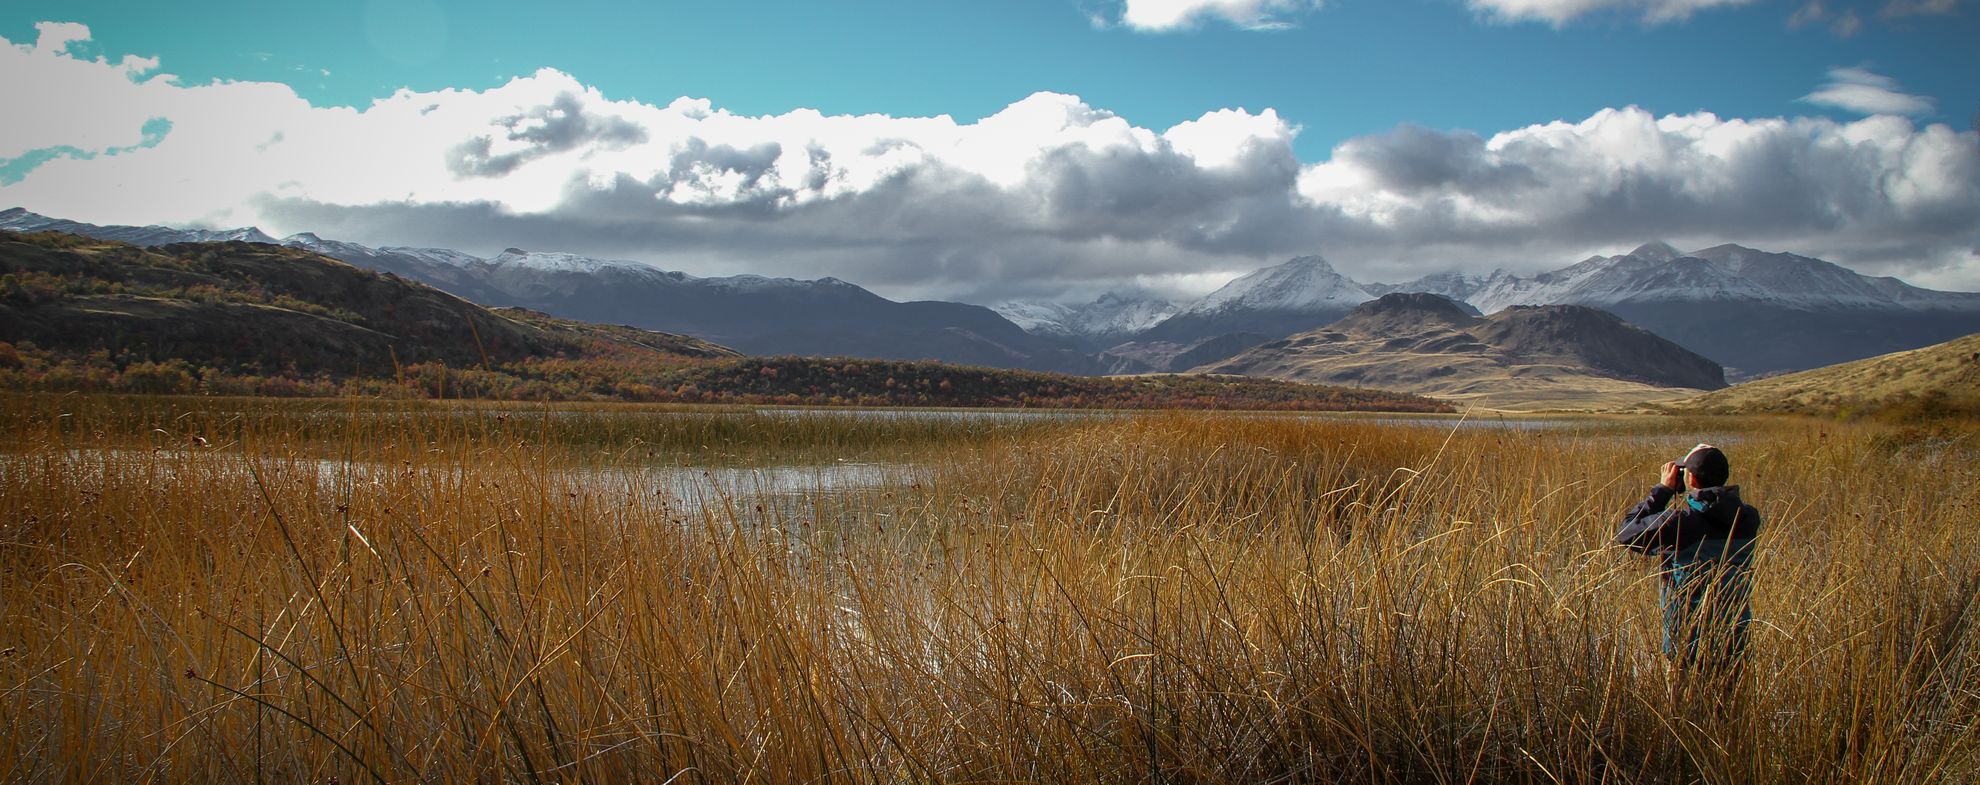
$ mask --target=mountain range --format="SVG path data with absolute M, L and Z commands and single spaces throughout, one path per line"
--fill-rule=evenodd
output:
M 1865 276 L 1830 262 L 1794 254 L 1765 252 L 1730 244 L 1684 253 L 1664 243 L 1649 243 L 1627 254 L 1591 258 L 1557 270 L 1523 278 L 1501 269 L 1485 275 L 1443 273 L 1400 284 L 1359 283 L 1337 272 L 1320 257 L 1303 257 L 1247 274 L 1109 352 L 1135 352 L 1142 362 L 1158 370 L 1186 370 L 1214 362 L 1249 347 L 1328 324 L 1360 304 L 1390 293 L 1435 293 L 1474 315 L 1493 314 L 1515 306 L 1580 305 L 1605 310 L 1723 365 L 1730 377 L 1743 379 L 1817 367 L 1935 343 L 1980 330 L 1980 294 L 1922 289 L 1894 278 Z M 1229 354 L 1206 351 L 1215 345 Z
M 1486 314 L 1517 305 L 1576 304 L 1600 308 L 1719 362 L 1741 379 L 1812 368 L 1933 344 L 1980 330 L 1980 294 L 1938 291 L 1914 287 L 1895 278 L 1865 276 L 1827 261 L 1788 253 L 1771 253 L 1729 244 L 1683 253 L 1663 243 L 1650 243 L 1624 255 L 1591 258 L 1565 268 L 1525 278 L 1498 271 L 1486 276 L 1436 276 L 1389 287 L 1371 287 L 1371 291 L 1421 291 L 1465 301 Z
M 1199 370 L 1210 372 L 1399 391 L 1492 406 L 1597 407 L 1673 397 L 1672 389 L 1711 390 L 1726 386 L 1721 365 L 1599 309 L 1576 305 L 1512 306 L 1481 317 L 1447 297 L 1422 293 L 1391 293 L 1357 306 L 1342 318 L 1323 327 L 1257 346 Z
M 1436 293 L 1476 316 L 1525 305 L 1581 305 L 1600 308 L 1721 364 L 1730 378 L 1743 379 L 1817 367 L 1939 342 L 1980 330 L 1980 294 L 1927 290 L 1890 278 L 1864 276 L 1821 259 L 1725 244 L 1688 253 L 1654 242 L 1623 255 L 1593 258 L 1539 275 L 1443 273 L 1400 284 L 1356 283 L 1318 256 L 1304 256 L 1246 274 L 1193 303 L 1179 304 L 1115 293 L 1084 304 L 1009 302 L 990 307 L 940 301 L 896 302 L 835 278 L 804 280 L 750 276 L 703 278 L 635 262 L 511 249 L 488 259 L 448 249 L 364 246 L 301 233 L 277 240 L 253 228 L 221 231 L 93 225 L 48 218 L 18 208 L 0 212 L 0 229 L 61 231 L 146 245 L 221 240 L 279 243 L 420 281 L 483 304 L 522 306 L 563 317 L 693 335 L 749 353 L 943 360 L 956 363 L 1083 374 L 1181 371 L 1215 364 L 1247 349 L 1328 324 L 1382 295 L 1401 292 Z
M 704 278 L 633 262 L 511 249 L 488 259 L 448 249 L 367 246 L 301 233 L 277 240 L 255 229 L 218 232 L 160 227 L 99 226 L 48 218 L 17 208 L 0 212 L 0 229 L 24 232 L 50 230 L 147 246 L 220 240 L 273 243 L 325 255 L 347 263 L 420 281 L 484 305 L 525 307 L 564 318 L 691 335 L 751 354 L 942 360 L 957 364 L 1087 374 L 1105 372 L 1099 360 L 1072 340 L 1029 334 L 986 307 L 941 301 L 896 302 L 832 277 L 808 281 L 748 275 Z
M 960 366 L 942 362 L 802 357 L 751 357 L 697 338 L 628 327 L 565 320 L 521 308 L 487 308 L 431 286 L 296 248 L 242 241 L 174 243 L 147 247 L 54 232 L 18 233 L 0 230 L 0 390 L 294 396 L 340 395 L 521 400 L 597 400 L 763 404 L 1089 408 L 1218 408 L 1312 410 L 1450 411 L 1448 404 L 1394 392 L 1323 387 L 1268 379 L 1190 375 L 1096 377 Z M 745 289 L 763 281 L 732 281 Z

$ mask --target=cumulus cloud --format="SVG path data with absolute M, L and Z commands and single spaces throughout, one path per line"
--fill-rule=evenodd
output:
M 1274 29 L 1290 25 L 1289 16 L 1320 8 L 1324 0 L 1123 0 L 1118 23 L 1134 29 L 1149 32 L 1164 32 L 1189 28 L 1208 21 L 1218 20 L 1247 29 Z
M 1799 100 L 1867 115 L 1886 114 L 1914 116 L 1933 113 L 1935 107 L 1932 99 L 1903 92 L 1895 79 L 1877 74 L 1864 68 L 1838 67 L 1829 70 L 1829 81 L 1822 87 Z
M 1348 142 L 1301 176 L 1299 194 L 1317 210 L 1334 211 L 1348 225 L 1409 239 L 1412 246 L 1478 251 L 1522 247 L 1563 250 L 1577 244 L 1626 246 L 1631 239 L 1672 238 L 1681 243 L 1739 242 L 1764 248 L 1820 253 L 1874 270 L 1932 276 L 1936 283 L 1972 288 L 1980 279 L 1973 248 L 1980 211 L 1980 134 L 1955 132 L 1940 124 L 1920 129 L 1904 118 L 1883 116 L 1845 124 L 1823 119 L 1724 119 L 1708 113 L 1657 117 L 1637 108 L 1604 110 L 1580 123 L 1555 122 L 1490 136 L 1408 129 Z
M 1748 4 L 1756 0 L 1466 0 L 1468 7 L 1491 18 L 1506 21 L 1539 21 L 1559 26 L 1584 16 L 1607 12 L 1639 15 L 1647 23 L 1663 23 L 1687 19 L 1696 12 L 1719 7 Z
M 0 189 L 0 203 L 89 222 L 261 227 L 275 234 L 302 231 L 373 245 L 435 245 L 488 254 L 510 246 L 643 260 L 698 274 L 836 275 L 894 297 L 941 297 L 977 301 L 1094 294 L 1111 287 L 1196 290 L 1295 254 L 1321 252 L 1359 279 L 1399 281 L 1426 273 L 1503 265 L 1528 272 L 1660 238 L 1695 247 L 1726 241 L 1817 255 L 1931 285 L 1980 290 L 1980 135 L 1884 115 L 1846 124 L 1823 119 L 1724 119 L 1706 114 L 1659 117 L 1631 108 L 1489 135 L 1408 126 L 1341 144 L 1325 162 L 1303 165 L 1292 152 L 1297 128 L 1273 111 L 1218 110 L 1166 129 L 1146 128 L 1071 95 L 1035 93 L 984 119 L 832 115 L 804 109 L 768 116 L 735 115 L 702 98 L 659 104 L 613 100 L 568 74 L 545 69 L 487 90 L 401 91 L 363 107 L 314 107 L 283 85 L 235 82 L 193 84 L 71 54 L 74 29 L 53 46 L 0 46 L 0 100 L 15 110 L 2 120 L 8 159 L 63 145 L 122 154 L 48 159 Z

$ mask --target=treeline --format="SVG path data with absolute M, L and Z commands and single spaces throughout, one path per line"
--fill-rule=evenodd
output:
M 179 359 L 156 360 L 99 349 L 87 352 L 62 352 L 25 344 L 0 343 L 0 388 L 33 391 L 324 397 L 347 396 L 394 398 L 871 406 L 1443 412 L 1451 407 L 1437 401 L 1404 394 L 1237 377 L 1170 376 L 1084 377 L 950 365 L 937 362 L 795 357 L 663 361 L 601 349 L 597 356 L 527 358 L 513 362 L 462 367 L 431 361 L 350 374 L 202 366 Z

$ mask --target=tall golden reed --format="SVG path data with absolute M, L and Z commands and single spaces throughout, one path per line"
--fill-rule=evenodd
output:
M 1970 782 L 1980 779 L 1980 448 L 1970 430 L 1927 433 L 1811 421 L 1595 420 L 1551 429 L 1422 427 L 1371 420 L 1196 414 L 983 426 L 960 421 L 422 406 L 10 397 L 1 421 L 9 438 L 0 469 L 0 781 L 1293 782 Z M 1659 653 L 1655 586 L 1645 563 L 1605 545 L 1618 513 L 1652 482 L 1654 466 L 1706 435 L 1725 443 L 1748 495 L 1768 516 L 1754 598 L 1759 627 L 1739 683 L 1723 686 L 1667 669 Z M 882 486 L 798 497 L 723 486 L 682 499 L 638 466 L 835 461 L 900 463 Z

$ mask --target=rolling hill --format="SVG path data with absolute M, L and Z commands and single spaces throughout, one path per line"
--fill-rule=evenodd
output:
M 1943 343 L 1802 372 L 1747 382 L 1683 401 L 1674 409 L 1720 413 L 1785 412 L 1831 415 L 1890 414 L 1902 418 L 1948 414 L 1980 415 L 1980 332 Z
M 1392 293 L 1356 308 L 1345 317 L 1325 327 L 1267 343 L 1197 370 L 1401 391 L 1498 408 L 1608 408 L 1674 399 L 1725 386 L 1721 366 L 1600 310 L 1578 306 L 1516 306 L 1486 317 L 1474 316 L 1457 303 L 1435 294 Z

